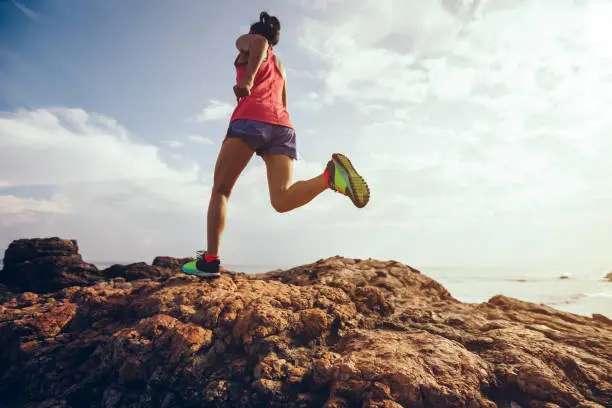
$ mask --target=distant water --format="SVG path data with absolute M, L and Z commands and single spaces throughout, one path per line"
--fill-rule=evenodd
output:
M 540 304 L 545 304 L 560 310 L 587 316 L 597 312 L 612 319 L 612 283 L 601 280 L 606 271 L 599 270 L 579 271 L 566 271 L 555 269 L 485 268 L 417 267 L 421 272 L 442 284 L 456 298 L 463 302 L 472 303 L 486 302 L 495 295 L 502 295 Z M 248 273 L 259 273 L 279 269 L 290 269 L 291 265 L 241 265 L 225 264 L 224 267 L 230 270 Z M 116 263 L 125 264 L 130 262 L 109 262 L 92 262 L 100 269 L 104 269 Z M 565 276 L 569 279 L 560 279 Z
M 492 297 L 499 294 L 530 302 L 547 305 L 563 311 L 589 316 L 595 312 L 612 318 L 612 282 L 603 281 L 604 272 L 598 270 L 584 271 L 580 273 L 565 272 L 554 269 L 534 269 L 488 268 L 422 268 L 422 272 L 445 286 L 453 296 L 464 302 L 473 303 L 485 302 Z

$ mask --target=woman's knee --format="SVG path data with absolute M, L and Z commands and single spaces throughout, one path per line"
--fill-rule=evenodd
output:
M 212 189 L 213 193 L 222 195 L 229 198 L 231 194 L 233 187 L 234 186 L 229 183 L 225 182 L 215 182 Z
M 284 213 L 290 211 L 291 209 L 287 204 L 287 200 L 285 199 L 285 195 L 282 193 L 278 193 L 271 195 L 271 204 L 275 211 L 276 211 L 280 213 Z

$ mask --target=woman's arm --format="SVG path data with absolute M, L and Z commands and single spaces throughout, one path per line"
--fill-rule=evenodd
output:
M 236 41 L 236 47 L 241 53 L 243 52 L 248 53 L 249 49 L 250 41 L 250 36 L 253 34 L 244 34 L 239 37 Z
M 253 85 L 255 75 L 261 64 L 265 56 L 268 43 L 265 37 L 253 34 L 247 34 L 237 38 L 236 45 L 240 52 L 248 53 L 248 62 L 246 67 L 245 74 L 238 84 L 234 87 L 237 94 L 237 96 L 248 96 Z

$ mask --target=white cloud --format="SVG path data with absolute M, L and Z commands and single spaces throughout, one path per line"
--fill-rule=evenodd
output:
M 573 88 L 585 80 L 593 81 L 596 70 L 583 65 L 591 56 L 595 63 L 601 65 L 611 53 L 601 48 L 599 39 L 605 26 L 605 18 L 597 17 L 610 12 L 609 7 L 595 3 L 585 6 L 576 6 L 567 1 L 535 3 L 514 2 L 513 8 L 491 8 L 482 19 L 467 25 L 433 2 L 390 0 L 375 2 L 359 1 L 346 3 L 341 13 L 331 14 L 324 19 L 306 19 L 301 28 L 300 43 L 311 56 L 318 59 L 324 70 L 326 97 L 329 103 L 339 98 L 357 102 L 380 101 L 399 103 L 421 103 L 430 96 L 452 99 L 463 99 L 471 93 L 485 91 L 487 87 L 501 87 L 501 91 L 539 91 L 534 82 L 534 75 L 545 75 L 547 71 L 563 75 L 565 84 Z M 576 76 L 567 77 L 575 64 L 584 69 Z M 475 2 L 456 2 L 461 10 L 472 7 Z M 515 100 L 517 104 L 523 103 L 532 95 L 526 94 Z M 521 21 L 521 31 L 516 28 L 516 21 Z M 376 27 L 376 30 L 364 30 L 364 27 Z M 572 53 L 565 52 L 572 46 Z
M 210 100 L 207 106 L 203 108 L 201 112 L 192 119 L 198 122 L 203 122 L 221 120 L 229 120 L 230 117 L 235 107 L 228 103 L 217 100 Z
M 98 259 L 118 258 L 125 259 L 151 256 L 153 251 L 170 253 L 192 247 L 196 237 L 173 233 L 199 222 L 210 188 L 196 180 L 201 176 L 198 165 L 182 160 L 182 170 L 173 169 L 160 160 L 158 147 L 135 142 L 128 131 L 113 119 L 78 109 L 56 108 L 4 113 L 0 118 L 0 182 L 9 193 L 0 196 L 0 223 L 5 227 L 0 237 L 0 247 L 12 239 L 36 236 L 62 235 L 82 240 L 89 254 Z M 10 193 L 12 187 L 19 187 L 19 191 L 27 191 L 29 185 L 51 185 L 53 189 L 51 196 L 38 199 L 19 197 Z
M 71 208 L 68 202 L 42 200 L 38 200 L 29 198 L 22 198 L 9 195 L 4 196 L 0 195 L 0 224 L 4 227 L 9 225 L 20 224 L 31 222 L 36 222 L 37 218 L 42 215 L 55 214 L 65 214 L 70 212 Z
M 200 168 L 194 162 L 186 171 L 178 171 L 159 160 L 157 146 L 140 144 L 130 140 L 128 131 L 110 118 L 101 115 L 91 114 L 79 109 L 56 108 L 27 111 L 23 110 L 12 113 L 5 113 L 0 116 L 0 181 L 10 185 L 33 184 L 57 184 L 82 181 L 127 180 L 142 180 L 165 179 L 180 182 L 189 182 L 195 180 Z
M 343 0 L 293 0 L 294 3 L 303 7 L 316 10 L 325 10 L 334 5 L 341 2 Z
M 210 140 L 211 139 L 198 135 L 189 135 L 187 138 L 190 142 L 198 144 L 211 145 L 215 144 Z
M 183 146 L 183 142 L 176 140 L 165 140 L 160 143 L 173 149 L 178 148 Z
M 164 140 L 160 142 L 163 145 L 168 147 L 172 149 L 177 149 L 183 147 L 187 144 L 190 143 L 204 145 L 212 145 L 215 143 L 208 138 L 198 135 L 193 134 L 189 134 L 182 139 L 184 140 Z M 178 159 L 182 157 L 180 155 L 176 157 Z
M 577 4 L 569 0 L 534 2 L 511 0 L 496 2 L 469 0 L 426 2 L 414 0 L 382 0 L 375 3 L 364 0 L 339 2 L 329 6 L 325 13 L 303 19 L 299 42 L 309 58 L 318 63 L 323 86 L 315 91 L 329 116 L 346 118 L 340 135 L 344 150 L 357 160 L 372 186 L 371 216 L 360 215 L 360 227 L 372 232 L 386 225 L 422 231 L 448 250 L 440 254 L 448 263 L 475 262 L 559 263 L 559 249 L 566 243 L 552 232 L 565 227 L 572 235 L 588 233 L 590 242 L 563 256 L 564 261 L 579 263 L 586 259 L 605 265 L 607 257 L 600 249 L 604 242 L 610 242 L 612 166 L 608 166 L 612 150 L 612 120 L 606 110 L 612 101 L 612 51 L 603 45 L 612 13 L 612 5 L 594 1 Z M 460 237 L 465 247 L 459 251 L 449 242 L 451 237 Z M 434 258 L 431 244 L 415 255 Z M 487 259 L 469 247 L 492 251 Z M 381 238 L 390 252 L 392 239 Z M 347 105 L 360 115 L 346 114 Z M 350 228 L 351 222 L 342 222 L 343 228 Z
M 303 97 L 296 102 L 295 105 L 299 111 L 317 112 L 320 111 L 323 106 L 323 104 L 319 96 L 316 92 L 309 92 Z

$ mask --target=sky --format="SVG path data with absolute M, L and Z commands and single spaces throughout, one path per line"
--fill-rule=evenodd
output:
M 333 152 L 344 152 L 369 183 L 372 196 L 367 208 L 357 209 L 347 198 L 328 190 L 306 206 L 285 214 L 276 213 L 270 205 L 263 160 L 255 155 L 237 183 L 229 203 L 227 228 L 221 244 L 222 261 L 231 264 L 297 265 L 336 255 L 359 258 L 393 259 L 415 266 L 526 266 L 612 269 L 612 117 L 609 112 L 612 101 L 611 1 L 527 0 L 287 0 L 161 1 L 0 0 L 0 250 L 14 239 L 55 236 L 77 240 L 84 259 L 92 261 L 151 261 L 156 255 L 189 256 L 205 247 L 205 217 L 215 161 L 233 108 L 235 41 L 265 9 L 281 21 L 281 40 L 274 50 L 287 69 L 288 108 L 297 133 L 299 159 L 295 165 L 294 180 L 319 176 Z

